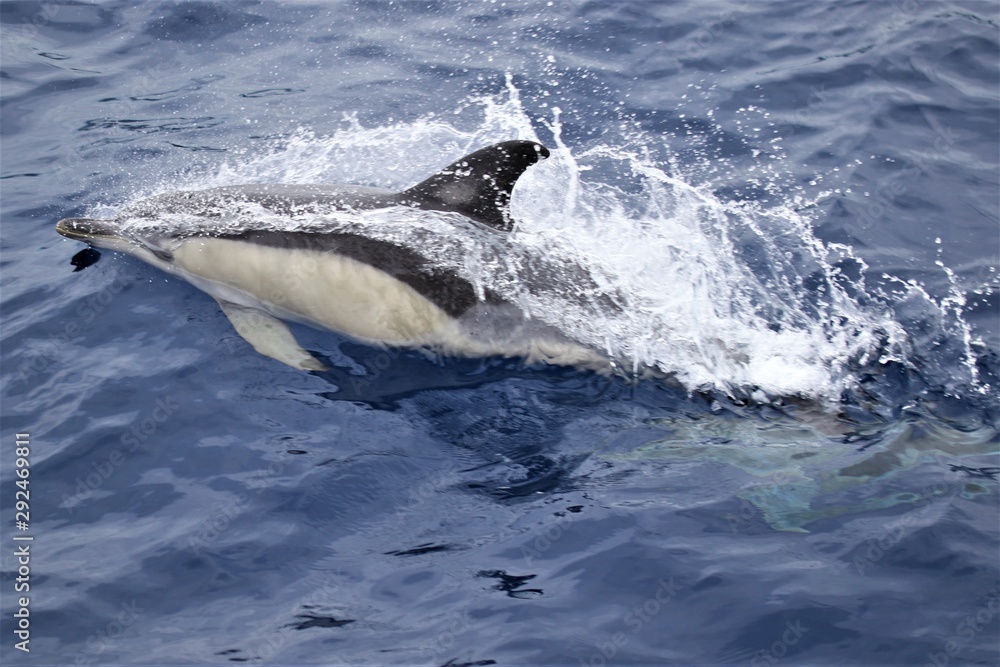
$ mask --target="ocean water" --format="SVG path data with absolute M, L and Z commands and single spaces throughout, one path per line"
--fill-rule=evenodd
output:
M 418 664 L 423 665 L 994 665 L 1000 660 L 1000 378 L 1000 8 L 992 1 L 409 2 L 64 2 L 0 1 L 0 317 L 0 518 L 0 657 L 10 665 Z M 518 303 L 534 317 L 615 360 L 615 375 L 500 358 L 456 359 L 366 346 L 329 332 L 292 326 L 300 341 L 334 370 L 304 374 L 253 352 L 206 294 L 130 257 L 106 251 L 85 269 L 81 244 L 56 235 L 55 221 L 78 214 L 107 217 L 155 193 L 245 183 L 349 183 L 404 189 L 471 150 L 513 137 L 541 141 L 553 155 L 524 174 L 514 194 L 515 231 L 499 243 L 453 232 L 433 215 L 339 221 L 406 244 Z M 19 448 L 29 450 L 28 484 L 18 467 Z M 593 283 L 574 283 L 575 267 L 589 271 Z

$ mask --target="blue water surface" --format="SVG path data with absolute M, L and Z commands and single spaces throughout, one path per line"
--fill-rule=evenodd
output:
M 0 647 L 4 665 L 444 664 L 996 665 L 1000 659 L 1000 500 L 997 420 L 1000 413 L 1000 9 L 993 0 L 566 2 L 237 2 L 100 2 L 3 0 L 0 4 L 2 370 Z M 554 149 L 549 171 L 531 172 L 514 202 L 527 236 L 573 249 L 607 270 L 609 294 L 628 306 L 627 317 L 572 318 L 570 301 L 539 313 L 584 331 L 608 329 L 607 346 L 660 371 L 645 379 L 596 373 L 504 359 L 435 359 L 420 352 L 372 348 L 328 332 L 293 326 L 301 343 L 334 366 L 330 373 L 305 374 L 253 352 L 206 294 L 131 257 L 108 252 L 81 271 L 80 244 L 55 234 L 55 221 L 73 215 L 109 216 L 150 193 L 244 182 L 345 182 L 403 189 L 473 148 L 506 138 L 535 138 Z M 30 527 L 16 529 L 16 433 L 30 434 Z M 19 593 L 17 547 L 30 535 L 30 591 Z M 29 596 L 30 644 L 17 645 L 19 597 Z

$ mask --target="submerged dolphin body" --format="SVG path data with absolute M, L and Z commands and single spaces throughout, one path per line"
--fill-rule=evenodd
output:
M 475 223 L 503 233 L 513 228 L 508 208 L 513 187 L 526 169 L 550 153 L 543 145 L 526 141 L 508 141 L 473 152 L 418 184 L 401 192 L 355 186 L 248 185 L 165 194 L 133 205 L 115 219 L 69 218 L 57 222 L 58 233 L 96 247 L 123 251 L 188 281 L 215 298 L 239 334 L 261 353 L 298 369 L 320 371 L 328 368 L 300 346 L 281 319 L 297 321 L 336 331 L 369 344 L 428 349 L 463 356 L 518 356 L 552 363 L 593 367 L 606 366 L 607 360 L 592 350 L 570 341 L 549 327 L 535 323 L 488 290 L 479 290 L 453 271 L 437 266 L 412 247 L 351 232 L 232 228 L 232 211 L 252 209 L 268 215 L 317 214 L 403 207 L 461 214 Z M 156 220 L 168 214 L 198 219 L 196 229 L 134 225 L 137 219 Z

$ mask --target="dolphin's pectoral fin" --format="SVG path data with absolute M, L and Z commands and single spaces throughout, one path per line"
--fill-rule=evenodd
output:
M 217 298 L 218 303 L 240 336 L 252 345 L 257 352 L 298 369 L 310 371 L 327 371 L 328 367 L 304 350 L 298 343 L 286 324 L 258 309 L 241 306 Z

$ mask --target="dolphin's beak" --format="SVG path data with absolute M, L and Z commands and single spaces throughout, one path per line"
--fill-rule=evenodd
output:
M 88 218 L 67 218 L 59 221 L 56 226 L 56 231 L 65 237 L 89 243 L 103 239 L 105 240 L 119 238 L 118 230 L 112 225 L 114 221 Z
M 122 230 L 122 225 L 114 219 L 76 218 L 65 218 L 56 223 L 56 231 L 64 237 L 83 242 L 94 248 L 101 248 L 128 253 L 158 266 L 157 261 L 169 263 L 174 259 L 170 251 L 159 246 L 154 237 L 137 238 Z

